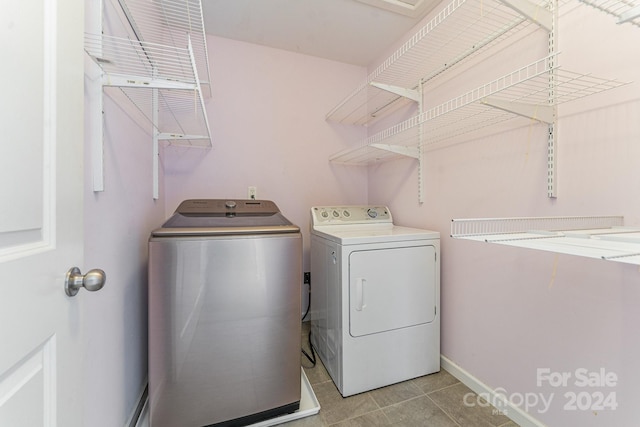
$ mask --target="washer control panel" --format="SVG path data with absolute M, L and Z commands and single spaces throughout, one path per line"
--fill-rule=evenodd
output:
M 311 208 L 312 225 L 325 225 L 332 224 L 337 225 L 342 224 L 346 225 L 350 224 L 369 223 L 392 223 L 392 218 L 389 209 L 385 206 L 320 206 Z

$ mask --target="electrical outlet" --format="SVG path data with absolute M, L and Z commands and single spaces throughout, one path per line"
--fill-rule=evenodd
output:
M 254 200 L 257 199 L 257 187 L 255 186 L 249 186 L 248 189 L 248 199 Z
M 310 284 L 310 272 L 304 272 L 303 277 L 303 284 Z

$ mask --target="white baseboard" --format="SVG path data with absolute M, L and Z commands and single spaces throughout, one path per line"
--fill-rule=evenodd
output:
M 482 382 L 465 370 L 441 354 L 441 367 L 444 369 L 477 394 L 485 396 L 492 396 L 488 400 L 493 402 L 502 400 L 496 391 Z M 522 427 L 546 427 L 543 423 L 534 418 L 518 406 L 511 404 L 511 402 L 506 402 L 506 410 L 504 415 Z

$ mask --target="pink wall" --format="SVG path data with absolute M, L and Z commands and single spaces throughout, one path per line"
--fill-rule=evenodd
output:
M 305 271 L 309 271 L 309 210 L 312 205 L 365 203 L 367 199 L 367 168 L 351 168 L 333 165 L 328 162 L 329 155 L 344 148 L 345 141 L 358 141 L 365 137 L 365 129 L 327 123 L 324 116 L 358 83 L 366 77 L 366 69 L 272 48 L 210 36 L 208 43 L 212 71 L 213 93 L 206 106 L 212 130 L 213 148 L 209 150 L 188 149 L 168 147 L 163 150 L 162 159 L 166 172 L 166 212 L 169 216 L 182 200 L 190 198 L 247 198 L 247 186 L 257 186 L 258 198 L 273 200 L 287 218 L 302 228 L 305 251 Z
M 508 396 L 517 393 L 555 394 L 550 409 L 540 414 L 541 407 L 531 408 L 530 415 L 550 426 L 635 426 L 640 415 L 637 403 L 640 398 L 640 340 L 635 326 L 640 323 L 639 269 L 635 266 L 453 239 L 449 238 L 451 218 L 520 216 L 622 214 L 629 225 L 640 225 L 640 199 L 635 195 L 640 185 L 640 143 L 640 83 L 634 83 L 620 89 L 559 106 L 558 155 L 558 198 L 554 200 L 546 197 L 546 126 L 524 122 L 520 127 L 483 137 L 472 135 L 441 148 L 426 151 L 424 205 L 417 202 L 417 162 L 404 159 L 369 168 L 369 203 L 389 203 L 397 223 L 438 230 L 442 236 L 442 354 L 490 387 L 505 389 Z M 637 48 L 640 44 L 640 29 L 629 25 L 616 26 L 614 19 L 583 5 L 560 19 L 560 62 L 564 68 L 627 81 L 637 80 L 640 70 Z M 514 69 L 525 64 L 522 51 L 511 45 L 504 56 L 474 65 L 456 80 L 447 80 L 433 93 L 449 93 L 451 98 L 471 88 L 462 88 L 470 79 L 475 86 L 503 75 L 504 62 Z M 616 387 L 579 388 L 570 380 L 567 387 L 537 386 L 536 369 L 575 373 L 579 367 L 595 373 L 601 368 L 618 376 Z M 618 405 L 617 410 L 565 410 L 566 392 L 615 393 Z
M 160 156 L 165 173 L 160 202 L 151 201 L 151 138 L 106 101 L 105 193 L 94 193 L 88 187 L 85 196 L 86 268 L 99 267 L 107 270 L 108 284 L 98 294 L 84 295 L 87 333 L 85 417 L 88 425 L 122 425 L 133 409 L 146 376 L 146 241 L 149 233 L 185 198 L 245 198 L 248 186 L 257 186 L 259 197 L 276 201 L 286 216 L 302 227 L 305 241 L 305 271 L 308 267 L 309 209 L 312 205 L 332 204 L 383 203 L 390 205 L 397 223 L 439 230 L 442 234 L 442 354 L 491 387 L 502 387 L 509 393 L 555 393 L 555 403 L 547 413 L 530 413 L 550 426 L 589 426 L 634 425 L 639 417 L 636 401 L 640 400 L 640 348 L 635 327 L 640 323 L 638 267 L 534 251 L 449 239 L 450 219 L 469 217 L 593 214 L 623 214 L 628 224 L 640 225 L 640 202 L 635 195 L 639 184 L 640 90 L 638 83 L 560 108 L 558 168 L 559 198 L 553 201 L 546 197 L 546 126 L 528 125 L 427 152 L 425 167 L 425 204 L 417 203 L 417 168 L 413 160 L 401 160 L 367 168 L 330 165 L 329 155 L 365 138 L 366 129 L 327 123 L 323 116 L 366 77 L 366 69 L 240 42 L 209 37 L 214 96 L 206 102 L 214 140 L 211 150 L 166 147 Z M 640 68 L 636 51 L 640 41 L 640 28 L 614 25 L 613 19 L 583 6 L 561 19 L 560 40 L 564 67 L 628 81 L 637 78 Z M 616 411 L 565 411 L 565 389 L 536 386 L 536 368 L 562 372 L 582 368 L 615 372 L 620 380 L 615 388 L 570 391 L 614 391 L 619 405 Z M 498 65 L 478 63 L 458 80 L 441 79 L 442 87 L 432 93 L 447 98 L 499 76 L 538 51 L 526 41 L 522 52 L 509 48 L 508 57 Z
M 83 291 L 77 294 L 82 312 L 82 324 L 78 326 L 82 332 L 84 340 L 81 370 L 84 383 L 80 409 L 83 413 L 83 425 L 99 427 L 124 426 L 132 415 L 147 381 L 147 243 L 150 232 L 164 221 L 164 203 L 152 200 L 152 141 L 150 124 L 143 128 L 131 121 L 126 112 L 132 110 L 126 106 L 115 104 L 108 96 L 104 96 L 103 114 L 98 101 L 97 112 L 94 108 L 96 101 L 94 91 L 101 91 L 100 82 L 91 78 L 95 75 L 93 62 L 87 57 L 85 71 L 85 136 L 84 167 L 84 265 L 80 266 L 83 273 L 92 268 L 101 268 L 106 272 L 107 280 L 103 289 L 94 293 Z M 92 184 L 94 141 L 99 138 L 103 140 L 104 192 L 94 192 Z M 87 2 L 85 21 L 87 33 L 99 34 L 101 26 L 101 2 Z M 95 123 L 98 127 L 97 136 L 91 128 Z
M 83 273 L 92 268 L 101 268 L 106 272 L 107 280 L 103 289 L 95 293 L 81 292 L 76 298 L 82 298 L 83 320 L 86 341 L 83 367 L 84 387 L 83 399 L 84 425 L 99 426 L 123 426 L 131 414 L 147 381 L 147 240 L 152 229 L 160 225 L 164 219 L 164 205 L 152 199 L 151 135 L 133 123 L 111 99 L 104 96 L 104 168 L 105 192 L 93 192 L 91 184 L 91 147 L 89 134 L 85 150 L 85 259 Z

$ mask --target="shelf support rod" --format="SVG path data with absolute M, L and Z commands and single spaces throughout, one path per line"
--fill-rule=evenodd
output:
M 159 200 L 159 138 L 160 133 L 159 122 L 159 110 L 160 106 L 159 95 L 159 89 L 154 87 L 151 91 L 151 105 L 152 127 L 152 196 L 153 200 Z M 158 70 L 154 67 L 152 70 L 152 77 L 154 78 L 157 76 Z
M 524 117 L 539 121 L 548 124 L 552 124 L 554 120 L 554 110 L 552 106 L 548 105 L 540 105 L 520 103 L 507 101 L 492 98 L 485 98 L 480 101 L 483 104 Z
M 390 92 L 397 95 L 411 100 L 415 102 L 420 103 L 420 91 L 413 89 L 409 89 L 402 87 L 390 85 L 382 83 L 375 82 L 371 82 L 370 85 L 385 91 Z
M 92 178 L 93 192 L 104 192 L 104 99 L 102 83 L 103 73 L 102 68 L 95 64 L 87 68 L 87 88 L 88 132 L 91 148 Z M 88 11 L 89 21 L 87 25 L 91 31 L 96 30 L 102 31 L 103 13 L 103 2 L 99 1 L 95 6 L 86 6 L 91 9 Z
M 513 9 L 541 27 L 548 31 L 552 31 L 553 20 L 551 11 L 528 0 L 499 0 L 505 5 Z
M 152 149 L 152 179 L 153 191 L 152 195 L 154 201 L 159 199 L 159 141 L 158 120 L 159 112 L 158 89 L 152 89 L 152 120 L 153 124 Z
M 420 119 L 418 133 L 418 142 L 417 146 L 418 152 L 418 200 L 419 204 L 424 204 L 424 176 L 423 172 L 424 156 L 423 142 L 424 138 L 424 121 Z M 418 117 L 423 118 L 423 92 L 424 80 L 420 80 L 418 88 Z
M 547 196 L 550 198 L 557 198 L 557 104 L 556 100 L 557 68 L 556 63 L 557 59 L 555 55 L 551 55 L 549 64 L 550 68 L 548 82 L 548 104 L 552 109 L 553 115 L 552 120 L 548 125 L 547 158 Z M 552 15 L 552 23 L 548 38 L 548 49 L 550 54 L 557 53 L 558 42 L 556 33 L 558 18 L 558 0 L 549 0 L 549 9 Z
M 140 31 L 134 18 L 126 4 L 125 0 L 117 0 L 135 36 L 138 41 L 142 41 L 143 39 Z

